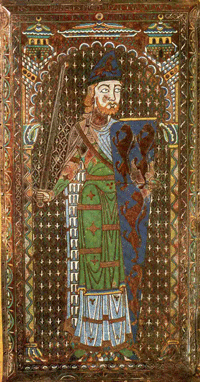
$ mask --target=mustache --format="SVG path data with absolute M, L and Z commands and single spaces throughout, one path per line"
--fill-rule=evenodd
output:
M 113 108 L 117 107 L 118 104 L 115 102 L 108 102 L 105 107 L 111 106 L 109 107 L 111 108 Z
M 103 114 L 112 115 L 117 113 L 119 109 L 119 104 L 114 101 L 108 101 L 105 106 L 102 106 L 99 102 L 98 98 L 96 99 L 98 110 Z

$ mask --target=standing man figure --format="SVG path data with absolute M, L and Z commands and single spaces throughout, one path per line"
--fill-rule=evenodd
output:
M 132 335 L 125 279 L 123 256 L 121 241 L 119 218 L 111 147 L 110 130 L 111 125 L 117 120 L 112 119 L 119 109 L 121 90 L 121 73 L 113 50 L 105 54 L 93 69 L 89 79 L 88 91 L 85 101 L 85 113 L 77 124 L 71 129 L 66 159 L 58 181 L 53 190 L 38 190 L 37 195 L 39 201 L 50 201 L 66 188 L 79 172 L 81 160 L 84 165 L 86 173 L 86 180 L 79 194 L 78 213 L 79 261 L 79 285 L 80 301 L 78 322 L 74 335 L 74 342 L 79 343 L 79 348 L 88 351 L 101 351 L 101 353 L 107 349 L 114 351 L 119 351 L 126 356 L 130 356 L 130 351 L 126 350 L 128 340 L 132 339 Z

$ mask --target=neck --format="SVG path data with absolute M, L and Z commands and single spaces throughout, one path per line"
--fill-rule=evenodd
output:
M 91 119 L 91 124 L 94 125 L 96 129 L 100 129 L 105 126 L 107 125 L 111 118 L 111 116 L 106 114 L 102 114 L 96 107 L 92 112 Z

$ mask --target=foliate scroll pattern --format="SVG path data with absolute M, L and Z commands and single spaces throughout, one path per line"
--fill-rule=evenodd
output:
M 179 122 L 179 161 L 180 165 L 179 170 L 179 178 L 180 180 L 179 185 L 180 205 L 179 209 L 180 213 L 179 238 L 179 285 L 180 303 L 179 307 L 180 311 L 180 317 L 179 321 L 181 330 L 180 337 L 182 355 L 188 356 L 187 352 L 188 340 L 188 329 L 187 325 L 188 311 L 187 307 L 188 302 L 187 279 L 187 275 L 185 271 L 187 269 L 188 255 L 188 216 L 187 183 L 188 179 L 187 174 L 188 141 L 188 85 L 187 81 L 188 63 L 188 17 L 186 13 L 174 13 L 166 15 L 166 18 L 179 21 L 179 25 L 180 43 L 179 47 L 180 57 L 180 87 Z
M 21 122 L 21 75 L 20 70 L 21 58 L 20 43 L 19 39 L 20 31 L 20 22 L 18 16 L 12 18 L 12 33 L 13 67 L 13 82 L 14 88 L 13 90 L 14 114 L 13 118 L 14 126 L 14 196 L 15 203 L 14 204 L 14 218 L 13 222 L 15 229 L 14 235 L 15 245 L 14 249 L 15 273 L 17 293 L 16 310 L 16 319 L 18 328 L 17 335 L 18 335 L 17 342 L 17 350 L 18 362 L 21 363 L 23 356 L 23 350 L 21 345 L 24 341 L 24 333 L 23 329 L 24 325 L 24 293 L 23 248 L 23 232 L 22 209 L 22 196 L 23 191 L 22 184 L 22 171 L 21 154 L 22 150 L 21 143 L 22 139 Z
M 189 217 L 190 221 L 189 240 L 189 275 L 188 273 L 189 281 L 189 335 L 190 351 L 189 356 L 192 369 L 195 370 L 198 363 L 197 355 L 197 351 L 196 320 L 196 312 L 198 300 L 198 273 L 197 266 L 198 262 L 197 255 L 198 257 L 197 244 L 197 219 L 198 215 L 197 202 L 197 195 L 198 187 L 197 183 L 198 165 L 197 140 L 197 102 L 198 98 L 197 89 L 197 70 L 198 48 L 196 34 L 198 16 L 198 11 L 196 7 L 190 12 L 189 45 L 189 50 L 190 54 L 189 59 L 190 79 L 189 98 L 190 99 L 189 110 L 189 166 L 188 184 L 189 190 Z
M 14 315 L 14 310 L 15 300 L 13 290 L 14 292 L 14 283 L 13 270 L 14 266 L 13 251 L 13 228 L 12 221 L 13 211 L 12 202 L 13 198 L 12 185 L 12 167 L 13 163 L 12 146 L 13 135 L 12 130 L 12 110 L 11 87 L 11 68 L 10 64 L 11 60 L 11 54 L 9 40 L 9 20 L 7 12 L 0 8 L 0 12 L 2 27 L 1 35 L 2 53 L 2 97 L 3 119 L 3 135 L 1 140 L 3 153 L 3 166 L 2 170 L 3 174 L 2 205 L 2 233 L 2 263 L 3 265 L 2 270 L 6 275 L 5 283 L 3 277 L 3 303 L 6 309 L 6 315 L 2 317 L 5 318 L 4 327 L 4 344 L 3 348 L 6 355 L 4 358 L 4 372 L 7 377 L 13 374 L 15 370 L 15 364 L 14 355 L 15 345 L 14 332 L 15 328 Z M 6 301 L 4 300 L 4 296 L 6 297 Z
M 197 100 L 200 99 L 200 61 L 198 58 L 197 73 Z M 197 182 L 197 186 L 198 192 L 200 189 L 200 179 L 199 164 L 199 160 L 200 156 L 198 153 L 198 149 L 197 152 L 197 164 L 198 168 L 197 175 L 198 177 Z M 199 17 L 197 23 L 196 21 L 197 31 L 197 38 L 198 44 L 200 41 L 200 19 Z M 198 130 L 199 132 L 200 118 L 200 103 L 198 103 L 197 106 L 197 116 Z M 198 298 L 198 314 L 197 327 L 200 328 L 200 319 L 199 315 L 200 309 L 200 304 L 199 295 Z M 200 206 L 199 201 L 200 203 L 199 194 L 198 196 L 198 206 L 197 204 L 198 210 L 198 218 L 197 222 L 199 223 L 199 217 Z M 200 332 L 198 329 L 197 339 L 198 350 L 199 348 L 200 340 Z M 199 349 L 198 351 L 198 370 L 200 370 L 200 351 Z M 197 137 L 197 146 L 199 149 L 200 145 L 200 137 L 198 132 Z M 198 286 L 199 284 L 199 264 L 198 266 Z M 199 224 L 198 225 L 198 237 L 200 231 Z M 198 254 L 199 252 L 199 241 L 197 246 Z M 199 257 L 197 263 L 198 265 L 199 263 Z

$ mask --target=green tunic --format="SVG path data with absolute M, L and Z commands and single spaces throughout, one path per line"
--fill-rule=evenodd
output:
M 78 209 L 79 250 L 80 260 L 80 275 L 79 282 L 80 288 L 84 288 L 87 290 L 103 290 L 118 289 L 124 282 L 124 275 L 123 260 L 120 231 L 114 176 L 113 171 L 97 159 L 96 163 L 90 162 L 87 171 L 86 181 L 80 194 Z M 102 156 L 106 156 L 98 149 Z
M 114 178 L 114 172 L 107 166 L 98 159 L 93 157 L 87 166 L 86 171 L 86 180 L 79 195 L 78 214 L 79 250 L 79 289 L 83 289 L 85 292 L 89 290 L 103 291 L 114 289 L 118 289 L 124 285 L 125 275 L 124 276 L 123 258 L 121 242 L 119 220 L 115 185 Z M 60 179 L 54 187 L 54 191 L 55 195 L 62 191 L 69 184 L 69 180 Z M 108 159 L 99 147 L 98 150 L 102 157 Z M 81 158 L 84 163 L 85 158 Z
M 76 175 L 69 175 L 71 180 L 66 180 L 66 176 L 70 173 L 70 169 L 76 168 L 78 173 L 80 161 L 83 161 L 86 173 L 85 181 L 79 193 L 79 199 L 77 207 L 78 227 L 79 271 L 79 310 L 78 319 L 74 335 L 79 349 L 93 350 L 106 349 L 109 347 L 114 349 L 124 349 L 125 345 L 130 337 L 132 338 L 125 278 L 120 231 L 114 172 L 111 161 L 108 157 L 101 149 L 98 143 L 91 139 L 99 154 L 94 155 L 94 151 L 92 147 L 89 148 L 80 146 L 84 143 L 73 136 L 73 130 L 70 147 L 66 162 L 66 171 L 64 168 L 59 180 L 54 188 L 55 195 L 65 189 L 70 182 L 76 182 Z M 80 149 L 82 148 L 82 152 L 76 148 Z

